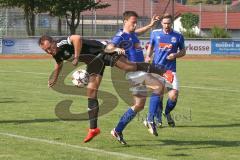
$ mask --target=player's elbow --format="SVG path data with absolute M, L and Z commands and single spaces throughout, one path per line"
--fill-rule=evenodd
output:
M 186 55 L 186 49 L 185 48 L 180 52 L 182 53 L 182 57 Z
M 57 62 L 55 66 L 56 69 L 61 69 L 63 65 L 63 62 Z
M 70 39 L 72 42 L 77 41 L 77 42 L 81 42 L 82 40 L 80 35 L 71 35 Z

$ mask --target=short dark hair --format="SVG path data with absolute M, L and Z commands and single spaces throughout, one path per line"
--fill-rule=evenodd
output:
M 162 17 L 162 19 L 160 20 L 166 19 L 170 19 L 172 23 L 173 21 L 173 16 L 171 14 L 167 13 L 165 13 Z
M 40 37 L 38 43 L 40 45 L 42 45 L 45 40 L 46 42 L 46 40 L 50 42 L 50 43 L 54 41 L 54 40 L 51 36 L 45 35 L 44 35 Z
M 123 14 L 123 20 L 127 20 L 131 17 L 133 16 L 138 18 L 139 17 L 137 13 L 134 11 L 125 11 Z

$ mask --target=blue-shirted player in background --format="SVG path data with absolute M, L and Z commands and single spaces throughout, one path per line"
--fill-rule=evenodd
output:
M 162 29 L 156 29 L 151 32 L 150 42 L 147 50 L 147 54 L 144 62 L 150 62 L 152 54 L 154 50 L 154 56 L 152 62 L 153 64 L 164 65 L 167 69 L 172 71 L 174 75 L 174 79 L 172 84 L 174 88 L 168 91 L 168 98 L 165 110 L 165 115 L 167 119 L 169 126 L 174 127 L 175 125 L 174 119 L 172 118 L 170 113 L 176 105 L 179 91 L 178 86 L 178 79 L 176 73 L 176 59 L 185 56 L 186 52 L 184 42 L 184 37 L 179 33 L 173 30 L 172 27 L 173 18 L 170 14 L 166 13 L 161 19 Z M 149 111 L 147 119 L 144 124 L 148 127 L 148 123 L 154 123 L 154 118 L 156 115 L 157 126 L 162 127 L 162 105 L 163 97 L 158 97 L 160 96 L 153 93 L 150 98 Z
M 123 29 L 118 31 L 118 33 L 112 39 L 111 43 L 112 43 L 120 48 L 124 48 L 129 61 L 136 62 L 144 62 L 144 57 L 142 48 L 139 40 L 137 36 L 145 32 L 151 28 L 152 27 L 153 27 L 156 21 L 160 20 L 160 16 L 153 16 L 151 21 L 150 24 L 144 27 L 137 29 L 136 30 L 137 20 L 138 16 L 136 12 L 132 11 L 128 11 L 124 12 L 123 17 L 124 22 Z M 138 82 L 134 84 L 135 90 L 133 93 L 134 103 L 123 115 L 119 121 L 117 125 L 111 132 L 112 136 L 116 138 L 120 143 L 125 145 L 126 143 L 124 139 L 123 140 L 123 135 L 122 133 L 124 129 L 131 120 L 135 117 L 137 113 L 143 109 L 145 104 L 147 93 L 146 86 L 142 86 L 141 83 L 142 82 Z M 146 81 L 144 82 L 149 83 L 154 82 L 158 88 L 155 88 L 153 91 L 155 94 L 160 95 L 162 90 L 163 90 L 163 84 L 154 77 L 152 77 L 144 80 Z M 151 76 L 148 73 L 139 71 L 140 72 L 128 72 L 129 77 L 134 76 L 141 76 L 145 78 Z M 147 81 L 152 81 L 150 82 L 145 82 Z

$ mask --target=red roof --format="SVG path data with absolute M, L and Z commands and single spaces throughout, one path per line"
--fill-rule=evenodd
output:
M 196 14 L 198 14 L 200 18 L 200 23 L 201 21 L 200 27 L 203 29 L 209 29 L 215 26 L 217 26 L 223 28 L 227 27 L 229 29 L 240 29 L 240 23 L 239 19 L 240 15 L 240 11 L 238 12 L 233 12 L 230 8 L 226 15 L 225 10 L 225 4 L 224 6 L 220 5 L 216 6 L 211 5 L 203 6 L 202 8 L 202 12 L 200 12 L 200 6 L 188 6 L 177 4 L 176 7 L 176 13 L 175 15 L 179 16 L 183 13 L 190 12 Z
M 239 22 L 240 13 L 227 13 L 227 15 L 223 12 L 202 12 L 202 16 L 201 21 L 202 21 L 201 28 L 206 29 L 212 28 L 214 26 L 222 27 L 223 28 L 227 27 L 229 29 L 240 29 L 240 20 Z M 226 23 L 225 21 L 225 15 L 227 18 Z M 227 22 L 226 26 L 225 27 L 225 22 L 226 24 Z
M 150 17 L 152 11 L 152 14 L 162 15 L 164 12 L 172 13 L 172 1 L 166 0 L 155 0 L 155 2 L 152 2 L 152 8 L 151 5 L 151 0 L 101 0 L 102 2 L 106 2 L 110 4 L 111 4 L 111 6 L 106 8 L 97 10 L 96 13 L 97 15 L 106 16 L 122 16 L 122 13 L 127 10 L 131 10 L 136 11 L 139 15 L 140 16 L 146 17 Z M 204 5 L 203 7 L 202 5 L 201 20 L 201 28 L 205 29 L 209 29 L 215 26 L 221 27 L 225 28 L 225 5 Z M 239 19 L 240 15 L 240 11 L 237 11 L 233 9 L 235 8 L 231 8 L 227 14 L 227 28 L 230 29 L 240 29 L 240 21 Z M 175 17 L 179 16 L 183 13 L 189 12 L 194 13 L 200 15 L 200 6 L 198 5 L 192 6 L 182 5 L 176 2 L 174 7 L 175 13 Z M 90 15 L 93 13 L 89 11 L 88 12 L 84 12 L 83 15 Z M 234 6 L 229 6 L 232 7 Z
M 102 2 L 106 2 L 110 4 L 112 6 L 103 9 L 99 9 L 96 11 L 98 16 L 99 15 L 116 16 L 122 16 L 123 12 L 129 10 L 135 11 L 137 12 L 139 16 L 148 17 L 150 17 L 152 11 L 152 14 L 160 14 L 164 13 L 164 11 L 170 12 L 169 4 L 169 0 L 158 0 L 152 1 L 152 8 L 151 5 L 151 0 L 101 0 Z M 91 15 L 92 13 L 88 11 L 83 13 L 85 15 Z

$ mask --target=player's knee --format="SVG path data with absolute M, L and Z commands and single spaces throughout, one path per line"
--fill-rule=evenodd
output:
M 138 104 L 134 104 L 133 109 L 135 112 L 139 112 L 144 109 L 144 104 L 142 103 L 136 103 Z
M 124 68 L 125 71 L 134 71 L 135 70 L 135 66 L 132 64 L 127 64 L 129 65 L 125 65 Z
M 88 90 L 87 95 L 89 98 L 96 98 L 97 96 L 97 91 L 95 90 Z
M 169 97 L 170 100 L 176 102 L 177 101 L 177 97 L 175 96 L 173 97 Z
M 173 90 L 169 92 L 169 96 L 168 96 L 171 101 L 177 101 L 178 97 L 178 91 L 177 90 Z
M 87 86 L 87 96 L 90 98 L 94 98 L 96 99 L 98 93 L 98 89 L 100 85 L 102 77 L 98 75 L 91 75 L 89 81 L 88 85 Z
M 164 88 L 161 86 L 157 86 L 157 87 L 153 89 L 153 93 L 158 95 L 161 96 L 164 94 Z

